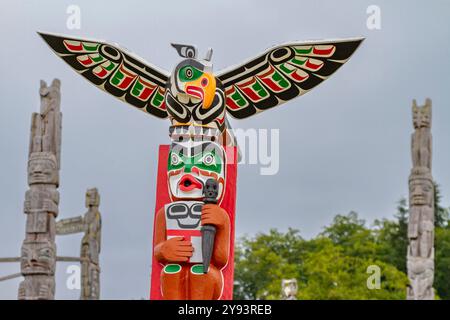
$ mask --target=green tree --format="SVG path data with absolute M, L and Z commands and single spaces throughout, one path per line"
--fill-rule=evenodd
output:
M 399 271 L 395 267 L 380 261 L 346 255 L 343 247 L 334 244 L 330 239 L 322 238 L 322 249 L 318 251 L 308 252 L 305 258 L 304 269 L 307 281 L 299 286 L 299 291 L 298 298 L 303 300 L 314 299 L 330 299 L 334 300 L 347 299 L 357 300 L 378 299 L 389 300 L 405 298 L 405 289 L 407 282 L 407 278 L 405 274 Z M 369 266 L 374 266 L 380 270 L 380 288 L 372 288 L 367 285 L 369 275 L 367 271 Z
M 445 208 L 441 206 L 441 202 L 442 198 L 441 194 L 440 187 L 436 182 L 433 182 L 434 186 L 434 199 L 435 221 L 435 226 L 436 228 L 440 227 L 444 227 L 446 226 L 449 219 L 449 208 Z
M 282 277 L 298 278 L 301 270 L 302 262 L 301 260 L 304 256 L 304 241 L 297 230 L 290 229 L 285 233 L 281 233 L 273 229 L 268 234 L 260 233 L 253 238 L 247 237 L 242 237 L 238 242 L 235 252 L 235 278 L 234 295 L 235 299 L 265 299 L 269 297 L 276 298 L 279 296 Z
M 379 249 L 377 258 L 385 262 L 394 265 L 399 270 L 406 273 L 406 257 L 408 242 L 407 230 L 408 228 L 408 206 L 405 198 L 402 198 L 398 203 L 396 215 L 394 215 L 395 220 L 384 219 L 380 220 L 375 220 L 374 224 L 377 240 L 379 244 Z
M 365 221 L 359 218 L 357 213 L 353 211 L 346 215 L 336 215 L 333 220 L 332 224 L 324 228 L 325 229 L 319 236 L 325 237 L 331 240 L 336 245 L 340 246 L 344 250 L 344 254 L 357 257 L 371 257 L 377 254 L 379 249 L 375 241 L 375 237 L 372 231 L 365 226 Z
M 291 229 L 285 233 L 274 230 L 270 230 L 269 234 L 259 233 L 254 238 L 245 237 L 241 238 L 236 250 L 235 273 L 235 290 L 234 294 L 236 299 L 280 299 L 281 279 L 286 278 L 296 278 L 299 282 L 299 299 L 404 299 L 407 276 L 394 266 L 376 258 L 379 254 L 380 246 L 377 242 L 376 233 L 367 228 L 364 221 L 358 218 L 356 213 L 352 212 L 347 215 L 338 215 L 328 227 L 315 239 L 307 240 L 301 238 L 298 231 Z M 371 265 L 377 265 L 381 270 L 381 288 L 372 290 L 367 287 L 367 268 Z
M 406 274 L 406 254 L 408 243 L 407 231 L 408 225 L 408 208 L 406 199 L 400 199 L 393 220 L 389 219 L 376 220 L 372 227 L 367 227 L 365 221 L 359 218 L 356 212 L 335 216 L 332 222 L 316 237 L 310 240 L 303 239 L 297 230 L 289 229 L 285 234 L 274 229 L 267 233 L 260 233 L 253 237 L 244 237 L 239 240 L 236 251 L 235 276 L 235 299 L 280 299 L 281 278 L 296 278 L 299 286 L 298 299 L 405 299 L 408 280 Z M 437 297 L 450 300 L 450 238 L 449 209 L 442 208 L 439 186 L 435 187 L 436 228 L 435 233 L 435 286 Z M 367 268 L 372 265 L 379 266 L 381 273 L 381 288 L 372 290 L 367 287 Z
M 440 298 L 443 299 L 450 300 L 450 228 L 447 222 L 447 227 L 443 228 L 436 228 L 435 233 L 435 277 L 434 286 Z

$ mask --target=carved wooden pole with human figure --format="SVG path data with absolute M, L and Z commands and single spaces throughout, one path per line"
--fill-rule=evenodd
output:
M 61 125 L 62 115 L 60 111 L 60 81 L 56 78 L 49 87 L 41 80 L 40 91 L 41 102 L 40 113 L 33 113 L 32 118 L 28 165 L 28 179 L 29 189 L 25 194 L 24 212 L 26 216 L 26 231 L 21 250 L 21 273 L 25 279 L 19 285 L 18 298 L 22 300 L 45 300 L 54 299 L 55 283 L 54 277 L 56 264 L 55 219 L 58 214 L 59 194 L 58 190 L 59 182 L 61 135 Z
M 80 254 L 81 262 L 82 287 L 80 299 L 83 300 L 95 300 L 99 299 L 100 293 L 100 275 L 99 256 L 101 248 L 101 215 L 99 211 L 100 197 L 97 188 L 87 189 L 86 196 L 86 206 L 88 210 L 84 216 L 84 235 L 81 242 L 81 250 Z
M 432 146 L 431 123 L 432 107 L 430 99 L 426 99 L 425 106 L 419 107 L 414 99 L 412 108 L 414 132 L 412 135 L 411 144 L 412 159 L 413 167 L 409 179 L 409 215 L 408 234 L 409 244 L 407 252 L 407 270 L 410 283 L 407 289 L 407 300 L 434 300 L 434 294 L 433 284 L 434 278 L 434 185 L 431 172 L 432 154 Z
M 100 196 L 97 188 L 91 188 L 86 191 L 85 205 L 88 210 L 84 215 L 60 220 L 56 222 L 56 231 L 57 235 L 67 235 L 79 233 L 84 233 L 81 241 L 80 252 L 80 256 L 79 260 L 81 265 L 81 287 L 80 300 L 98 300 L 100 297 L 100 272 L 99 257 L 101 245 L 101 215 L 99 211 L 100 200 Z

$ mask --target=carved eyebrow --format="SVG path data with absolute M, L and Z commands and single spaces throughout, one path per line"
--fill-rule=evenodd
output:
M 196 68 L 201 71 L 204 71 L 205 67 L 204 65 L 197 61 L 193 59 L 187 59 L 182 61 L 177 65 L 176 70 L 177 73 L 182 67 L 187 66 L 187 65 L 192 66 Z
M 179 153 L 181 150 L 183 155 L 188 156 L 192 156 L 201 152 L 210 151 L 215 151 L 216 153 L 217 154 L 222 155 L 223 152 L 217 144 L 209 141 L 205 141 L 199 145 L 189 148 L 186 147 L 178 143 L 174 142 L 172 143 L 171 148 L 171 152 L 176 151 L 174 152 Z

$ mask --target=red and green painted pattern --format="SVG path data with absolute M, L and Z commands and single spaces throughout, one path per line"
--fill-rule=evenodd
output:
M 232 86 L 226 89 L 226 101 L 227 107 L 233 110 L 236 110 L 247 107 L 249 104 L 247 100 L 243 94 L 238 90 L 237 90 L 235 86 Z
M 257 77 L 253 77 L 249 79 L 237 84 L 237 86 L 245 95 L 249 99 L 254 102 L 258 102 L 270 96 L 269 92 Z
M 57 54 L 60 57 L 81 75 L 99 88 L 128 103 L 147 113 L 149 113 L 160 118 L 167 118 L 167 112 L 164 100 L 164 88 L 168 80 L 169 74 L 131 55 L 124 49 L 116 45 L 94 40 L 71 38 L 53 34 L 49 34 L 39 33 L 43 38 Z
M 227 109 L 232 116 L 241 119 L 249 117 L 258 112 L 272 108 L 307 92 L 329 77 L 345 63 L 362 42 L 362 38 L 293 43 L 272 47 L 261 55 L 234 67 L 218 73 L 215 77 L 225 89 L 225 97 Z M 40 33 L 43 38 L 58 55 L 81 75 L 98 87 L 124 101 L 160 118 L 168 117 L 165 102 L 165 89 L 170 77 L 168 73 L 130 54 L 124 49 L 116 45 L 94 40 L 83 39 Z
M 93 69 L 93 74 L 97 76 L 98 78 L 103 79 L 107 78 L 116 68 L 118 64 L 108 60 Z
M 138 76 L 138 75 L 134 73 L 128 69 L 122 64 L 120 66 L 111 77 L 110 82 L 112 85 L 122 90 L 127 90 Z
M 348 60 L 350 56 L 364 39 L 348 39 L 335 41 L 307 43 L 293 43 L 274 47 L 266 51 L 263 55 L 221 73 L 217 76 L 226 89 L 226 105 L 231 115 L 240 119 L 249 117 L 258 112 L 272 108 L 307 92 L 326 79 Z
M 66 48 L 69 52 L 76 53 L 82 53 L 97 52 L 100 45 L 99 43 L 84 42 L 80 41 L 68 40 L 64 40 L 63 43 Z
M 103 56 L 98 53 L 94 53 L 92 54 L 82 55 L 77 57 L 78 62 L 82 65 L 86 67 L 91 67 L 105 61 L 106 60 Z
M 150 104 L 154 107 L 164 110 L 166 109 L 164 98 L 165 89 L 158 86 L 150 81 L 146 79 L 144 81 L 143 77 L 138 77 L 134 83 L 131 89 L 130 94 L 134 97 L 142 101 L 148 101 L 151 96 Z
M 297 68 L 301 68 L 310 71 L 314 72 L 319 70 L 323 67 L 324 63 L 323 61 L 316 59 L 312 58 L 308 58 L 299 56 L 296 56 L 290 60 L 285 63 L 287 63 Z
M 285 74 L 294 81 L 299 83 L 307 80 L 309 76 L 309 74 L 303 70 L 300 70 L 302 69 L 296 67 L 289 63 L 283 63 L 278 66 L 283 73 Z
M 256 103 L 260 102 L 271 97 L 272 93 L 280 93 L 287 90 L 291 87 L 291 80 L 297 83 L 305 82 L 310 76 L 308 72 L 318 72 L 324 65 L 324 61 L 313 58 L 313 56 L 329 56 L 333 54 L 335 50 L 335 46 L 332 45 L 328 46 L 313 46 L 293 47 L 294 52 L 294 56 L 290 59 L 277 65 L 267 64 L 267 69 L 226 89 L 227 99 L 227 107 L 233 110 L 247 107 L 250 103 L 246 100 Z
M 334 45 L 307 45 L 303 46 L 294 46 L 293 48 L 295 51 L 297 55 L 306 56 L 326 57 L 330 57 L 334 54 L 336 50 L 336 46 Z
M 142 101 L 147 101 L 152 94 L 157 88 L 157 85 L 147 80 L 145 80 L 141 77 L 139 77 L 132 87 L 131 92 L 132 95 Z
M 151 100 L 150 104 L 153 106 L 162 110 L 166 110 L 166 106 L 164 98 L 165 90 L 164 88 L 160 87 L 158 87 L 157 91 L 156 91 Z
M 281 92 L 288 89 L 291 85 L 289 81 L 276 69 L 271 65 L 269 65 L 269 67 L 264 71 L 256 76 L 270 91 L 275 92 Z
M 255 76 L 238 83 L 234 86 L 227 88 L 226 92 L 227 100 L 227 106 L 232 109 L 235 110 L 246 107 L 248 103 L 247 99 L 253 102 L 260 102 L 270 97 L 272 93 L 277 93 L 282 92 L 290 88 L 291 84 L 287 78 L 279 71 L 269 63 L 268 68 Z
M 296 55 L 294 57 L 286 62 L 282 63 L 278 65 L 278 69 L 293 80 L 298 83 L 305 81 L 309 78 L 308 72 L 316 72 L 320 70 L 324 66 L 324 62 L 320 60 L 308 57 L 304 57 Z

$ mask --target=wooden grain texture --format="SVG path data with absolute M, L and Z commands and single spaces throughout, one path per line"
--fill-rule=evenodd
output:
M 82 283 L 80 298 L 82 300 L 98 300 L 100 297 L 100 273 L 99 256 L 101 249 L 101 215 L 99 210 L 100 200 L 100 196 L 97 188 L 87 189 L 86 196 L 86 206 L 88 210 L 83 217 L 85 229 L 84 230 L 84 235 L 81 241 L 81 248 L 80 252 L 81 264 L 81 285 Z
M 410 284 L 407 289 L 407 300 L 434 300 L 434 291 L 433 287 L 434 277 L 434 188 L 433 179 L 431 171 L 432 165 L 432 146 L 431 123 L 432 107 L 430 99 L 427 99 L 424 106 L 419 107 L 414 99 L 412 108 L 414 132 L 411 137 L 411 152 L 413 167 L 409 179 L 409 212 L 408 235 L 409 243 L 407 253 L 407 270 Z
M 50 86 L 41 80 L 39 92 L 41 103 L 40 112 L 32 114 L 28 161 L 28 182 L 29 188 L 25 193 L 24 212 L 26 216 L 26 223 L 25 238 L 22 245 L 21 254 L 21 274 L 25 279 L 19 284 L 18 299 L 23 300 L 54 300 L 55 288 L 56 246 L 55 241 L 55 219 L 58 215 L 59 195 L 58 189 L 59 181 L 61 143 L 61 123 L 62 115 L 60 111 L 60 81 L 56 78 Z
M 56 261 L 65 261 L 80 262 L 81 266 L 81 287 L 80 300 L 98 300 L 100 297 L 100 274 L 99 257 L 101 245 L 101 215 L 99 211 L 100 200 L 100 196 L 97 188 L 91 188 L 86 191 L 85 204 L 86 208 L 88 209 L 84 215 L 71 218 L 61 219 L 56 223 L 56 231 L 57 235 L 68 235 L 78 233 L 85 233 L 81 239 L 80 252 L 80 257 L 58 257 Z

